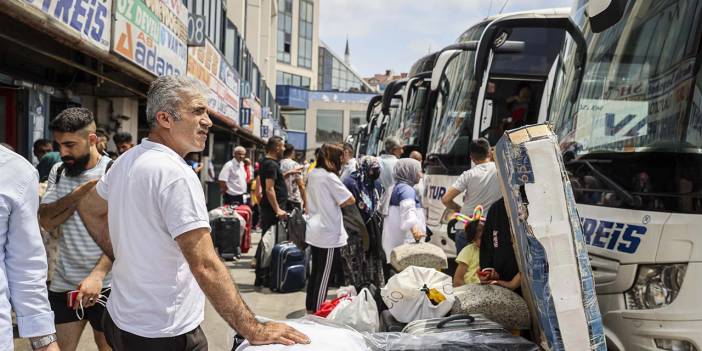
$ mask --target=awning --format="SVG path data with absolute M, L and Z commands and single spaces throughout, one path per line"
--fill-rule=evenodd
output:
M 226 116 L 208 107 L 208 115 L 226 126 L 231 129 L 232 133 L 240 137 L 259 145 L 264 145 L 267 143 L 259 137 L 255 136 L 252 132 L 247 129 L 242 127 L 233 119 Z

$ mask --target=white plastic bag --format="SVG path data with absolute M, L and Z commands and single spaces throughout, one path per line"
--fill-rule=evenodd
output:
M 451 277 L 434 269 L 412 266 L 391 277 L 385 287 L 381 289 L 381 296 L 393 317 L 400 322 L 407 323 L 417 320 L 443 317 L 447 315 L 453 306 L 455 299 Z M 423 289 L 425 285 L 428 289 L 435 288 L 447 298 L 436 306 L 431 302 Z
M 350 296 L 342 300 L 334 309 L 327 318 L 333 321 L 350 327 L 360 332 L 379 332 L 379 316 L 376 303 L 368 289 L 364 288 L 357 296 Z
M 351 285 L 347 286 L 343 286 L 336 290 L 336 294 L 337 298 L 339 298 L 345 296 L 354 296 L 358 295 L 355 287 Z
M 274 230 L 275 226 L 272 226 L 263 234 L 261 242 L 262 246 L 260 268 L 266 268 L 270 267 L 272 255 L 272 251 L 274 246 L 276 242 Z

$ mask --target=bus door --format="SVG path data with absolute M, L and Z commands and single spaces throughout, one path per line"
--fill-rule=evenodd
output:
M 507 37 L 511 40 L 525 43 L 523 49 L 517 52 L 495 52 L 492 47 L 488 56 L 487 75 L 483 80 L 476 107 L 476 117 L 474 121 L 473 138 L 486 137 L 493 146 L 505 131 L 527 125 L 546 122 L 549 97 L 552 90 L 556 62 L 567 32 L 563 28 L 518 27 L 511 29 L 511 33 L 504 31 L 497 40 Z

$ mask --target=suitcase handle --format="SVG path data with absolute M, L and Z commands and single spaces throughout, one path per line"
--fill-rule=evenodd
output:
M 476 319 L 472 316 L 468 314 L 457 314 L 459 315 L 455 315 L 447 317 L 441 320 L 436 326 L 437 329 L 441 329 L 445 327 L 448 323 L 459 320 L 466 320 L 466 324 L 468 325 L 472 324 L 475 320 Z

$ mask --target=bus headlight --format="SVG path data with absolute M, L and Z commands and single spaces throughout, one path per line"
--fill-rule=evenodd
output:
M 640 265 L 638 268 L 637 277 L 633 287 L 629 290 L 625 292 L 625 297 L 627 308 L 632 310 L 655 309 L 671 304 L 677 296 L 684 280 L 687 264 L 661 264 L 659 265 Z

